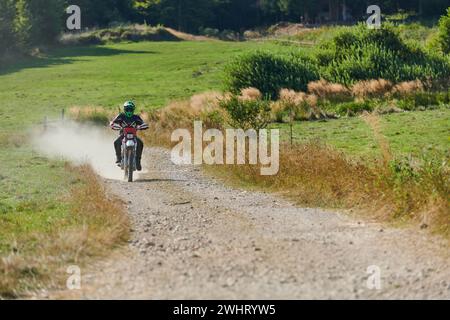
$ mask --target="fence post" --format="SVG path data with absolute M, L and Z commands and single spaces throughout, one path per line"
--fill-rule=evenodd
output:
M 48 124 L 48 120 L 46 115 L 43 120 L 43 124 L 44 132 L 48 131 L 47 130 Z
M 61 112 L 61 120 L 64 121 L 65 119 L 65 109 L 62 109 Z

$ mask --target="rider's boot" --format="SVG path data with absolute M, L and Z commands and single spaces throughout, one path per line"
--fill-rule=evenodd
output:
M 137 171 L 142 171 L 141 160 L 142 159 L 138 158 L 136 160 L 136 167 Z
M 120 166 L 122 161 L 122 157 L 118 155 L 116 157 L 116 163 L 119 167 Z

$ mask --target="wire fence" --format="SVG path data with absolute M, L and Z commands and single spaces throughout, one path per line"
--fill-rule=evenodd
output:
M 65 121 L 66 119 L 66 113 L 65 109 L 61 109 L 59 118 L 50 120 L 48 116 L 47 115 L 43 118 L 41 123 L 38 124 L 42 125 L 43 131 L 44 132 L 45 132 L 54 124 L 61 123 Z

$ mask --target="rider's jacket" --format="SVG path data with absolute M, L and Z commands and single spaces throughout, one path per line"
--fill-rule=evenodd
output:
M 130 117 L 126 117 L 124 113 L 120 113 L 110 124 L 111 128 L 114 124 L 117 124 L 123 127 L 125 127 L 133 124 L 134 123 L 135 125 L 141 127 L 138 129 L 142 130 L 145 130 L 149 128 L 148 124 L 145 123 L 141 117 L 137 115 L 133 115 L 133 117 L 129 118 Z

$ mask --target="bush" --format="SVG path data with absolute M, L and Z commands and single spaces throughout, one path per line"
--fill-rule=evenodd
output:
M 270 123 L 271 117 L 271 109 L 269 100 L 253 99 L 244 99 L 238 96 L 234 95 L 220 101 L 220 106 L 228 113 L 229 117 L 228 124 L 234 128 L 243 129 L 243 130 L 254 129 L 258 131 L 266 127 Z
M 240 40 L 240 34 L 232 30 L 228 30 L 226 29 L 219 33 L 218 35 L 221 40 L 228 41 L 236 41 Z
M 286 88 L 298 91 L 305 91 L 309 82 L 314 81 L 319 79 L 318 67 L 309 59 L 295 54 L 285 55 L 277 54 L 261 51 L 251 53 L 242 55 L 236 59 L 226 67 L 226 72 L 225 83 L 226 89 L 235 94 L 239 94 L 242 89 L 253 87 L 259 89 L 263 95 L 272 99 L 276 99 L 281 89 Z
M 428 109 L 433 107 L 437 107 L 448 103 L 448 95 L 444 93 L 432 92 L 416 92 L 408 96 L 404 97 L 397 102 L 398 107 L 404 110 L 411 111 L 419 109 Z
M 175 41 L 180 40 L 164 28 L 160 27 L 154 27 L 142 25 L 129 25 L 127 26 L 121 26 L 113 28 L 105 29 L 74 34 L 75 33 L 67 33 L 62 35 L 59 41 L 65 45 L 92 45 L 103 44 L 109 42 L 131 41 L 135 42 L 140 41 Z
M 209 37 L 218 37 L 220 35 L 220 31 L 218 29 L 212 28 L 208 28 L 208 27 L 206 28 L 200 28 L 199 33 L 202 35 Z
M 364 111 L 371 112 L 375 109 L 374 103 L 370 101 L 361 101 L 359 102 L 349 102 L 337 104 L 335 108 L 337 114 L 342 115 L 353 115 L 364 112 Z
M 14 3 L 11 1 L 0 1 L 0 43 L 2 44 L 0 47 L 0 57 L 10 49 L 14 47 L 17 36 L 14 29 L 14 17 L 16 10 Z
M 450 8 L 447 9 L 447 14 L 441 17 L 440 21 L 439 22 L 439 33 L 438 40 L 439 38 L 439 43 L 443 52 L 443 53 L 448 54 L 450 53 Z
M 396 83 L 404 81 L 433 79 L 432 80 L 446 79 L 450 78 L 450 60 L 434 53 L 425 52 L 420 46 L 405 43 L 395 29 L 390 24 L 385 24 L 381 29 L 371 30 L 362 25 L 346 29 L 321 47 L 322 53 L 318 53 L 318 61 L 322 67 L 321 71 L 324 78 L 333 82 L 350 85 L 357 81 L 382 78 Z

